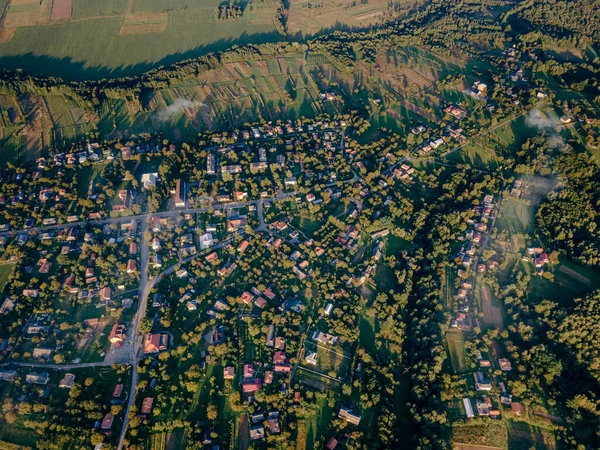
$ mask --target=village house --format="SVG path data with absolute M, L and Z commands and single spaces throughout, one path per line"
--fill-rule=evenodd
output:
M 267 302 L 263 297 L 259 297 L 255 299 L 254 304 L 258 307 L 262 309 L 266 306 L 267 306 Z
M 49 374 L 46 372 L 36 373 L 38 372 L 31 372 L 26 375 L 26 382 L 32 384 L 38 384 L 45 385 L 48 383 L 49 379 Z
M 218 259 L 218 255 L 217 252 L 213 252 L 205 256 L 205 260 L 209 263 L 210 263 Z
M 264 374 L 264 384 L 268 385 L 273 383 L 273 371 L 267 370 Z
M 252 381 L 244 382 L 242 385 L 242 389 L 244 394 L 245 393 L 250 394 L 260 390 L 262 385 L 262 380 L 259 378 L 257 378 Z
M 473 375 L 475 382 L 475 388 L 478 390 L 482 390 L 489 391 L 492 389 L 492 385 L 490 380 L 486 378 L 485 377 L 483 373 L 478 371 L 473 374 Z
M 256 440 L 263 439 L 265 435 L 265 431 L 263 426 L 262 425 L 258 425 L 250 428 L 250 439 L 252 440 Z
M 114 418 L 112 414 L 111 413 L 107 413 L 104 417 L 101 423 L 100 430 L 105 431 L 110 430 L 112 427 L 113 422 Z
M 318 361 L 318 357 L 317 352 L 314 352 L 307 350 L 305 361 L 306 363 L 311 365 L 316 366 Z
M 120 397 L 123 389 L 123 384 L 120 383 L 116 385 L 112 395 L 115 399 L 116 398 Z
M 136 261 L 133 259 L 129 259 L 127 265 L 127 273 L 130 274 L 135 273 L 135 272 L 137 269 Z
M 145 397 L 143 400 L 142 404 L 141 413 L 144 414 L 150 414 L 150 413 L 152 409 L 154 398 L 152 397 Z
M 174 204 L 178 208 L 182 208 L 186 206 L 185 193 L 185 183 L 181 178 L 176 181 L 175 189 L 172 191 Z
M 244 253 L 248 247 L 249 246 L 249 242 L 245 240 L 243 240 L 239 245 L 236 250 L 240 253 Z
M 36 348 L 33 350 L 32 357 L 35 359 L 49 359 L 53 351 L 52 349 L 46 348 Z
M 351 409 L 346 407 L 341 407 L 339 411 L 338 416 L 339 418 L 348 422 L 354 425 L 359 425 L 361 418 L 362 417 L 353 413 Z
M 198 239 L 200 247 L 200 250 L 204 250 L 209 248 L 213 246 L 214 244 L 212 233 L 206 233 L 202 235 Z
M 338 444 L 338 440 L 333 437 L 331 437 L 326 444 L 326 446 L 325 446 L 327 450 L 335 450 Z
M 69 389 L 73 386 L 75 379 L 75 375 L 71 373 L 66 373 L 59 383 L 59 387 L 62 388 Z
M 287 362 L 287 358 L 285 352 L 281 351 L 276 351 L 273 357 L 273 362 L 275 365 L 280 364 L 284 364 Z
M 323 333 L 319 331 L 315 331 L 314 333 L 313 331 L 312 339 L 317 342 L 323 345 L 335 345 L 337 342 L 338 338 L 335 336 L 331 335 L 327 333 Z
M 108 339 L 111 344 L 120 346 L 126 338 L 126 329 L 125 325 L 120 324 L 116 323 L 118 324 L 114 324 L 109 335 Z
M 224 370 L 223 377 L 226 380 L 233 380 L 235 377 L 235 368 L 231 366 L 228 366 L 223 369 Z
M 15 370 L 10 370 L 0 369 L 0 380 L 3 381 L 11 381 L 16 377 L 17 373 Z
M 145 338 L 144 349 L 144 354 L 157 353 L 168 348 L 169 335 L 165 333 L 156 333 L 152 334 L 147 334 Z
M 524 413 L 524 408 L 522 404 L 518 402 L 511 402 L 511 409 L 514 415 L 518 416 L 522 416 Z
M 248 223 L 247 218 L 245 217 L 236 217 L 238 218 L 233 218 L 227 219 L 226 228 L 227 226 L 227 231 L 231 233 L 238 231 L 238 230 L 246 227 Z
M 280 426 L 278 417 L 275 417 L 267 419 L 267 423 L 271 434 L 276 434 L 280 433 Z
M 105 287 L 101 289 L 100 294 L 100 300 L 103 301 L 110 301 L 112 297 L 111 296 L 111 291 L 110 287 Z
M 498 360 L 500 367 L 502 371 L 511 371 L 512 369 L 511 361 L 506 358 L 499 358 Z
M 117 192 L 118 199 L 112 207 L 112 211 L 118 212 L 122 212 L 127 210 L 131 207 L 132 199 L 132 193 L 128 190 L 121 190 Z
M 241 295 L 240 300 L 245 304 L 249 304 L 254 298 L 254 296 L 250 293 L 246 291 Z
M 275 334 L 275 327 L 272 323 L 269 327 L 266 337 L 266 341 L 265 345 L 268 347 L 272 347 L 274 346 Z
M 6 314 L 14 309 L 14 308 L 16 304 L 13 298 L 6 298 L 2 303 L 0 307 L 0 315 Z

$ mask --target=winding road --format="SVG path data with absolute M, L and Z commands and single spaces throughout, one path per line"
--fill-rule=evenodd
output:
M 144 357 L 142 348 L 144 336 L 139 330 L 140 323 L 146 315 L 147 303 L 152 290 L 163 278 L 172 274 L 181 266 L 200 256 L 205 255 L 208 251 L 212 252 L 225 246 L 235 239 L 238 233 L 234 233 L 216 245 L 205 251 L 199 252 L 184 259 L 164 270 L 154 278 L 150 279 L 148 274 L 149 246 L 146 240 L 146 231 L 148 231 L 148 221 L 145 217 L 141 222 L 142 226 L 141 233 L 142 233 L 140 263 L 141 267 L 138 308 L 131 327 L 131 336 L 134 341 L 131 352 L 132 380 L 128 402 L 123 412 L 124 416 L 123 423 L 119 438 L 117 449 L 122 450 L 129 423 L 129 412 L 135 403 L 137 388 L 139 381 L 138 363 Z M 235 205 L 244 205 L 255 204 L 259 226 L 253 231 L 260 231 L 267 230 L 263 214 L 263 200 L 254 200 Z M 281 200 L 296 194 L 296 192 L 280 194 L 272 199 Z

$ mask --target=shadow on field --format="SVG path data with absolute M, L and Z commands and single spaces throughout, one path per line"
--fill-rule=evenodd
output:
M 159 68 L 202 56 L 214 52 L 223 51 L 233 47 L 246 45 L 251 43 L 258 44 L 282 42 L 282 36 L 274 31 L 269 33 L 242 33 L 238 39 L 220 39 L 211 44 L 199 46 L 184 52 L 173 53 L 156 61 L 149 61 L 137 64 L 109 67 L 105 65 L 90 65 L 85 62 L 75 61 L 71 58 L 59 58 L 46 55 L 37 55 L 31 52 L 13 56 L 5 56 L 0 54 L 0 68 L 11 70 L 22 70 L 30 75 L 60 78 L 66 81 L 100 80 L 104 79 L 134 76 L 141 74 L 150 70 Z M 116 47 L 114 51 L 120 51 Z

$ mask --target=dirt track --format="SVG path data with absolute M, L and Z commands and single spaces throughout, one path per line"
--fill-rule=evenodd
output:
M 501 448 L 497 447 L 488 446 L 476 445 L 466 444 L 454 443 L 453 448 L 453 450 L 502 450 Z
M 559 270 L 564 273 L 568 275 L 578 281 L 586 285 L 586 286 L 590 286 L 591 285 L 591 281 L 587 278 L 575 271 L 563 265 L 564 266 L 561 266 Z
M 247 450 L 249 446 L 249 427 L 248 418 L 246 414 L 242 414 L 240 417 L 239 441 L 239 450 Z

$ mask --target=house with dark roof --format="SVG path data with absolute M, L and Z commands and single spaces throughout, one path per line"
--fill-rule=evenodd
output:
M 258 425 L 250 428 L 250 439 L 255 440 L 263 439 L 265 435 L 265 431 L 263 426 L 262 425 Z

